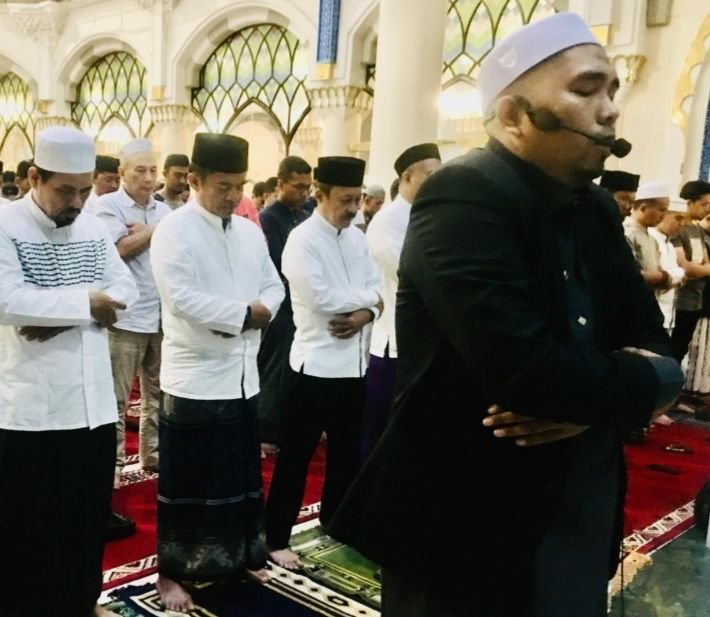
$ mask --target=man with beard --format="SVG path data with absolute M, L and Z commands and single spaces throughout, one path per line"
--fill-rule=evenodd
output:
M 477 83 L 490 143 L 445 165 L 424 183 L 413 205 L 400 263 L 397 308 L 398 377 L 393 414 L 384 432 L 327 531 L 383 567 L 382 617 L 606 617 L 608 580 L 618 564 L 624 496 L 624 463 L 618 423 L 641 427 L 675 400 L 684 378 L 673 357 L 657 303 L 642 278 L 623 235 L 616 203 L 591 181 L 602 173 L 606 158 L 624 145 L 614 146 L 619 78 L 604 50 L 579 15 L 564 12 L 527 25 L 496 44 L 482 64 Z
M 173 210 L 181 206 L 185 203 L 182 196 L 185 191 L 189 189 L 187 178 L 189 167 L 189 158 L 183 154 L 170 154 L 165 158 L 163 169 L 163 173 L 165 184 L 160 190 L 154 193 L 153 198 L 157 201 L 163 202 Z
M 259 352 L 258 360 L 261 379 L 261 390 L 258 401 L 258 408 L 260 437 L 265 453 L 274 453 L 280 441 L 284 402 L 283 396 L 284 382 L 288 375 L 288 356 L 294 331 L 293 317 L 288 284 L 281 274 L 281 256 L 289 234 L 309 216 L 303 209 L 312 185 L 312 168 L 306 161 L 296 156 L 289 156 L 281 161 L 278 171 L 277 200 L 259 212 L 259 218 L 268 246 L 270 256 L 285 285 L 286 296 L 278 312 L 264 334 Z
M 79 216 L 91 190 L 95 159 L 94 139 L 73 128 L 53 127 L 38 133 L 33 164 L 28 171 L 31 193 L 12 204 L 4 205 L 0 229 L 0 438 L 0 543 L 4 567 L 0 582 L 1 613 L 5 617 L 52 615 L 87 617 L 98 613 L 94 603 L 100 592 L 105 523 L 110 507 L 115 451 L 116 402 L 111 382 L 111 368 L 106 329 L 117 321 L 117 313 L 138 298 L 135 283 L 101 222 L 89 214 Z
M 326 526 L 357 472 L 359 437 L 364 400 L 368 350 L 367 340 L 371 324 L 381 314 L 383 307 L 376 265 L 370 256 L 364 234 L 352 224 L 361 200 L 365 162 L 355 157 L 321 157 L 315 171 L 317 208 L 309 219 L 291 233 L 283 253 L 283 273 L 290 287 L 296 329 L 290 353 L 290 375 L 283 435 L 266 508 L 266 533 L 271 559 L 283 568 L 296 569 L 302 565 L 298 556 L 289 548 L 289 539 L 301 505 L 310 459 L 324 430 L 327 434 L 327 464 L 320 511 L 321 522 Z

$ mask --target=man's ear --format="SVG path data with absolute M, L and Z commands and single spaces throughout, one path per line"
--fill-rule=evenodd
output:
M 27 178 L 30 184 L 31 188 L 37 188 L 40 179 L 39 174 L 35 166 L 30 166 L 27 173 Z
M 503 130 L 518 137 L 522 134 L 521 128 L 523 121 L 526 116 L 526 111 L 524 107 L 521 103 L 521 99 L 513 95 L 506 95 L 499 98 L 495 105 L 494 112 L 494 116 L 498 121 Z

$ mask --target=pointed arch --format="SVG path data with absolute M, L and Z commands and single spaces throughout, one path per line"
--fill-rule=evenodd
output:
M 288 148 L 298 127 L 311 109 L 310 95 L 305 85 L 308 68 L 307 51 L 296 36 L 283 26 L 271 23 L 262 23 L 243 28 L 229 35 L 211 54 L 200 71 L 199 84 L 192 92 L 192 108 L 211 132 L 224 132 L 249 105 L 257 105 L 275 121 Z
M 146 70 L 144 65 L 133 55 L 124 51 L 113 51 L 96 60 L 85 72 L 76 86 L 74 101 L 71 105 L 73 121 L 83 130 L 96 137 L 110 120 L 117 117 L 127 126 L 135 137 L 147 136 L 152 124 L 148 104 Z

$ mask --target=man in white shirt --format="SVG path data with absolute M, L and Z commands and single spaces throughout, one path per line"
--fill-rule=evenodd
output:
M 116 403 L 111 382 L 111 369 L 106 329 L 116 321 L 118 312 L 137 299 L 137 289 L 103 225 L 93 215 L 79 215 L 90 190 L 96 154 L 93 139 L 73 128 L 52 127 L 38 133 L 33 164 L 27 172 L 32 191 L 24 198 L 6 206 L 0 224 L 0 467 L 0 544 L 3 562 L 9 565 L 0 578 L 0 596 L 2 617 L 53 615 L 88 617 L 96 613 L 95 601 L 100 592 L 105 523 L 110 507 L 115 450 Z
M 99 198 L 103 195 L 117 191 L 120 185 L 119 159 L 109 156 L 101 155 L 97 155 L 94 173 L 93 188 L 84 206 L 84 213 L 98 214 L 95 209 Z
M 364 188 L 362 202 L 361 206 L 352 224 L 365 233 L 368 226 L 375 215 L 380 211 L 385 200 L 386 194 L 384 188 L 377 184 L 369 184 Z
M 282 257 L 282 272 L 289 284 L 296 330 L 290 353 L 291 387 L 286 409 L 283 436 L 269 493 L 266 511 L 266 533 L 271 558 L 282 567 L 294 570 L 303 564 L 289 546 L 290 535 L 301 505 L 309 461 L 324 430 L 328 434 L 328 447 L 326 477 L 322 495 L 320 517 L 326 526 L 357 472 L 357 453 L 365 391 L 365 374 L 367 366 L 367 336 L 371 322 L 379 316 L 383 307 L 376 267 L 369 254 L 364 233 L 351 225 L 360 203 L 365 162 L 351 157 L 326 157 L 319 159 L 315 172 L 317 208 L 311 217 L 290 232 Z
M 670 205 L 661 222 L 655 228 L 651 228 L 647 231 L 657 242 L 660 253 L 660 264 L 662 269 L 670 274 L 670 289 L 661 293 L 657 298 L 660 307 L 664 317 L 664 328 L 671 334 L 675 320 L 675 303 L 676 289 L 685 282 L 685 272 L 678 262 L 676 251 L 671 240 L 679 231 L 684 221 L 687 211 L 686 201 L 679 199 L 670 199 Z
M 363 419 L 362 440 L 359 454 L 363 460 L 367 457 L 384 430 L 392 403 L 397 364 L 397 348 L 395 328 L 395 313 L 399 260 L 408 224 L 412 204 L 424 180 L 441 166 L 441 156 L 437 145 L 433 143 L 424 143 L 407 148 L 396 160 L 394 166 L 399 179 L 399 195 L 373 218 L 366 235 L 370 252 L 377 266 L 382 286 L 383 299 L 386 309 L 382 317 L 373 324 L 367 380 L 367 396 Z
M 118 408 L 116 473 L 115 484 L 118 489 L 122 470 L 125 465 L 125 418 L 128 400 L 135 375 L 140 376 L 141 404 L 139 427 L 139 462 L 145 471 L 158 471 L 158 412 L 160 396 L 159 375 L 162 338 L 160 322 L 160 301 L 150 262 L 150 246 L 153 233 L 159 221 L 171 211 L 168 206 L 153 199 L 152 195 L 157 175 L 157 158 L 150 140 L 141 138 L 130 141 L 121 148 L 119 170 L 123 185 L 116 191 L 100 196 L 94 212 L 106 225 L 120 255 L 130 270 L 139 290 L 139 299 L 130 310 L 125 312 L 109 333 L 114 385 Z
M 255 398 L 260 389 L 256 358 L 262 330 L 267 326 L 284 298 L 284 287 L 271 260 L 260 228 L 247 219 L 231 214 L 242 195 L 248 167 L 248 142 L 230 135 L 199 133 L 195 138 L 189 179 L 194 198 L 164 218 L 152 238 L 151 259 L 162 306 L 164 336 L 160 380 L 163 397 L 161 409 L 158 505 L 158 590 L 166 610 L 188 611 L 193 601 L 181 582 L 229 579 L 243 573 L 262 582 L 268 580 L 263 522 L 263 499 Z

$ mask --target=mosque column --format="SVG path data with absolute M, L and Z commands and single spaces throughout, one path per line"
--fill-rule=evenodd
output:
M 439 115 L 437 101 L 440 91 L 443 60 L 444 37 L 449 0 L 380 0 L 373 116 L 368 177 L 387 186 L 394 176 L 393 162 L 404 149 L 417 143 L 436 141 Z
M 351 86 L 342 86 L 338 87 L 323 87 L 310 90 L 311 102 L 314 111 L 320 119 L 321 129 L 321 144 L 320 151 L 322 155 L 331 156 L 351 156 L 359 154 L 362 124 L 365 116 L 371 110 L 372 98 L 370 94 L 362 88 Z
M 194 132 L 199 124 L 199 120 L 189 106 L 174 104 L 161 104 L 150 107 L 150 111 L 155 127 L 151 135 L 153 139 L 161 161 L 167 154 L 185 154 L 189 156 L 192 150 Z

